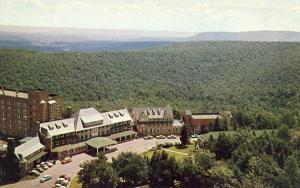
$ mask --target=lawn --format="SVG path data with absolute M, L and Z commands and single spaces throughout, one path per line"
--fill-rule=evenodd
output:
M 187 145 L 183 148 L 178 148 L 175 146 L 173 146 L 167 149 L 174 151 L 188 154 L 195 148 L 195 145 L 193 144 L 189 144 Z
M 166 150 L 164 151 L 170 155 L 168 156 L 172 156 L 178 160 L 182 160 L 186 158 L 187 156 L 187 155 L 176 153 L 170 151 L 166 151 Z M 150 150 L 148 151 L 143 153 L 140 155 L 147 156 L 150 160 L 152 156 L 154 152 L 155 151 Z M 161 149 L 160 151 L 162 151 Z
M 76 177 L 72 179 L 70 184 L 69 188 L 82 188 L 82 185 L 81 184 L 76 181 L 78 181 L 78 177 L 76 175 Z

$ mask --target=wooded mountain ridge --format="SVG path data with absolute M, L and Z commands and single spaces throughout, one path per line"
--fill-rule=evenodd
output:
M 289 113 L 293 117 L 299 117 L 300 102 L 300 43 L 274 42 L 270 43 L 266 42 L 188 42 L 176 44 L 166 47 L 124 52 L 75 53 L 71 52 L 59 53 L 50 53 L 22 50 L 4 49 L 0 50 L 0 84 L 9 88 L 26 90 L 39 88 L 62 95 L 67 105 L 80 107 L 89 105 L 98 106 L 102 109 L 108 110 L 122 107 L 143 106 L 161 106 L 170 105 L 178 110 L 191 109 L 195 111 L 236 110 L 236 109 L 255 112 L 262 111 L 278 114 Z

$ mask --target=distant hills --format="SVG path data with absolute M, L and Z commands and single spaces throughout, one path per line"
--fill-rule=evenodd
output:
M 186 41 L 268 41 L 266 42 L 274 41 L 278 41 L 295 42 L 295 41 L 299 42 L 300 40 L 300 32 L 284 31 L 249 31 L 245 32 L 208 32 L 200 33 L 194 36 L 185 38 Z
M 300 32 L 282 31 L 259 31 L 237 32 L 210 32 L 196 33 L 165 31 L 152 31 L 130 30 L 89 29 L 69 28 L 33 27 L 11 26 L 0 26 L 0 48 L 19 48 L 43 51 L 123 51 L 159 47 L 165 46 L 176 42 L 199 41 L 268 41 L 285 41 L 290 42 L 295 41 L 300 42 Z
M 153 31 L 131 30 L 123 30 L 101 29 L 92 29 L 70 28 L 42 27 L 34 27 L 12 26 L 8 26 L 0 25 L 0 39 L 23 39 L 28 40 L 39 43 L 65 42 L 91 41 L 132 41 L 141 38 L 141 39 L 150 37 L 155 38 L 180 38 L 192 36 L 197 33 L 180 32 L 168 31 Z

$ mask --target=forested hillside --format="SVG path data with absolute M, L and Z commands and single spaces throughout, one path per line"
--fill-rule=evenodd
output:
M 266 113 L 283 114 L 288 113 L 288 116 L 295 117 L 299 116 L 300 102 L 300 43 L 294 43 L 274 42 L 270 43 L 256 42 L 193 42 L 189 43 L 181 43 L 166 47 L 138 51 L 122 52 L 76 53 L 47 53 L 19 50 L 0 50 L 0 84 L 7 87 L 24 89 L 39 88 L 63 95 L 64 99 L 68 104 L 85 106 L 88 100 L 90 104 L 97 104 L 105 110 L 124 106 L 129 107 L 139 105 L 170 105 L 179 111 L 188 108 L 195 110 L 230 110 L 261 111 Z

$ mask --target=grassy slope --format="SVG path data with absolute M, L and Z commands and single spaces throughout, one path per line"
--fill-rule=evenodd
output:
M 69 188 L 82 188 L 82 185 L 81 184 L 76 181 L 78 181 L 78 177 L 76 175 L 76 177 L 72 179 L 70 183 Z

